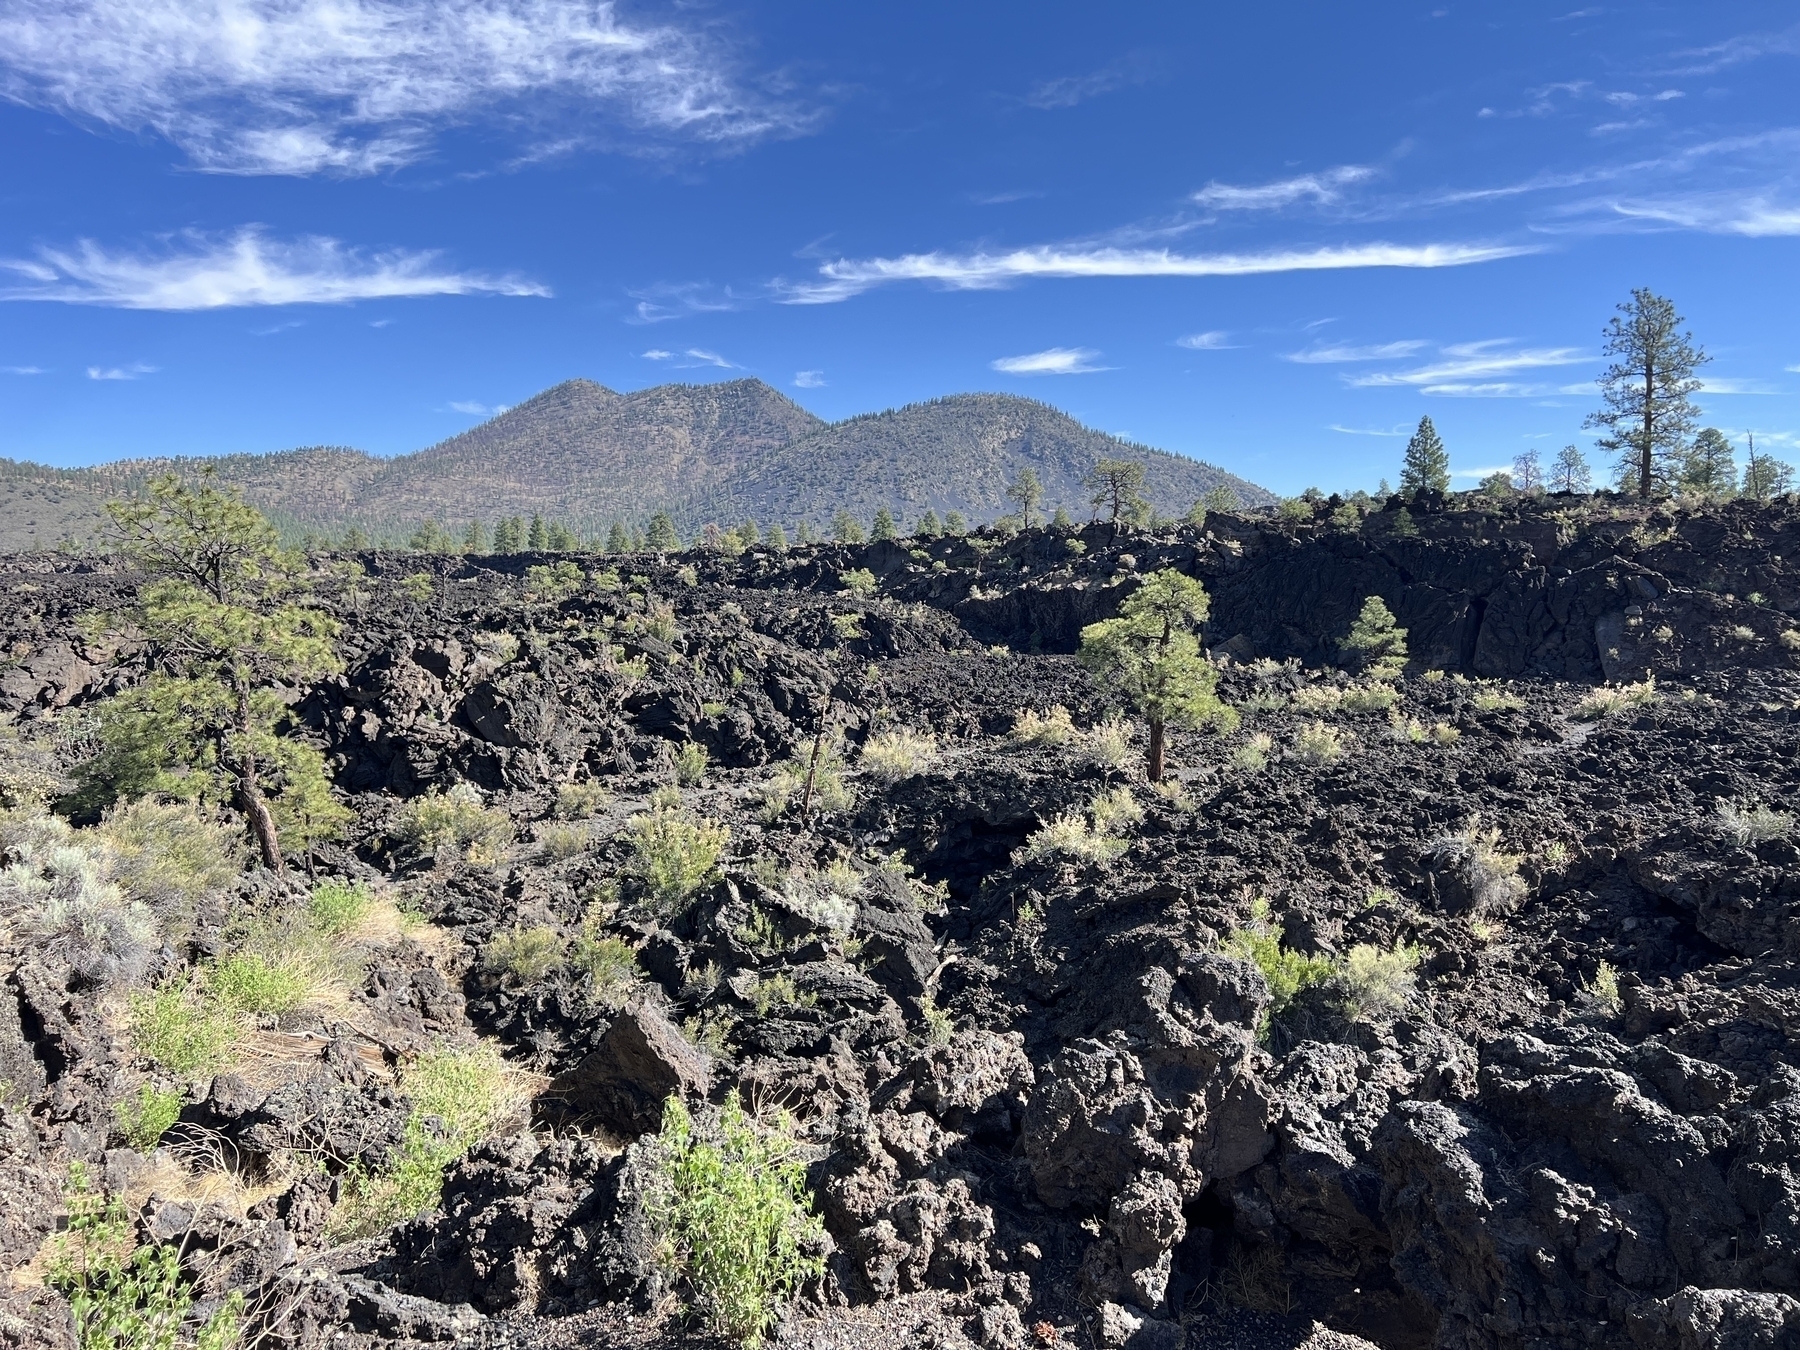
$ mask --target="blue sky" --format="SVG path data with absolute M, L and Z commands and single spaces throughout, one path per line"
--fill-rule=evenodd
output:
M 130 456 L 348 444 L 386 455 L 427 446 L 559 380 L 584 375 L 616 388 L 758 375 L 827 419 L 963 390 L 1000 389 L 1050 401 L 1097 427 L 1218 462 L 1278 490 L 1354 488 L 1393 476 L 1410 425 L 1429 412 L 1463 474 L 1480 475 L 1526 449 L 1584 443 L 1602 325 L 1634 285 L 1671 295 L 1709 352 L 1707 420 L 1800 458 L 1800 27 L 1792 4 L 1136 4 L 599 4 L 581 0 L 0 0 L 0 455 L 66 465 Z

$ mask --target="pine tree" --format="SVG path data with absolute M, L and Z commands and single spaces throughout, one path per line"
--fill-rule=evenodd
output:
M 873 521 L 869 537 L 874 541 L 891 541 L 896 538 L 897 532 L 894 517 L 888 507 L 883 506 L 878 509 Z
M 479 519 L 470 521 L 464 532 L 462 540 L 462 549 L 464 553 L 475 554 L 485 553 L 487 545 L 486 528 Z
M 1591 468 L 1577 445 L 1569 444 L 1560 451 L 1550 474 L 1550 486 L 1553 491 L 1584 494 L 1591 490 L 1592 482 Z
M 786 534 L 781 525 L 777 523 L 769 527 L 766 536 L 767 545 L 778 554 L 785 553 L 788 549 L 788 542 Z
M 1143 494 L 1145 467 L 1141 462 L 1101 457 L 1082 482 L 1091 492 L 1090 503 L 1097 511 L 1106 510 L 1110 513 L 1108 518 L 1115 526 L 1122 517 L 1129 522 L 1136 520 L 1149 508 Z
M 1747 463 L 1743 474 L 1742 495 L 1756 501 L 1770 501 L 1791 491 L 1793 487 L 1794 471 L 1791 466 L 1756 452 L 1753 434 L 1748 439 Z
M 1540 493 L 1544 486 L 1544 476 L 1540 454 L 1533 448 L 1514 458 L 1512 478 L 1514 487 L 1521 492 L 1530 493 Z
M 229 799 L 248 819 L 265 867 L 283 871 L 279 816 L 271 800 L 307 803 L 302 831 L 313 838 L 352 816 L 330 799 L 321 752 L 291 736 L 297 723 L 284 693 L 342 669 L 335 652 L 336 622 L 307 600 L 304 558 L 281 551 L 272 525 L 233 491 L 221 489 L 209 471 L 195 487 L 168 473 L 151 481 L 145 499 L 107 504 L 113 536 L 123 551 L 152 580 L 141 590 L 135 619 L 150 644 L 151 674 L 135 687 L 101 703 L 96 715 L 101 751 L 78 770 L 85 804 L 99 807 L 117 798 L 161 794 Z
M 795 537 L 796 543 L 803 546 L 811 544 L 816 541 L 809 521 L 803 519 L 797 524 Z
M 1406 448 L 1400 482 L 1401 494 L 1411 495 L 1423 490 L 1448 492 L 1451 481 L 1448 453 L 1429 416 L 1422 416 L 1418 425 Z
M 1379 500 L 1384 501 L 1392 495 L 1390 486 L 1388 480 L 1384 477 L 1379 480 L 1375 495 Z
M 928 507 L 915 528 L 915 534 L 923 538 L 938 538 L 942 533 L 942 526 L 934 510 Z
M 865 542 L 865 534 L 861 525 L 847 511 L 840 509 L 833 516 L 833 537 L 839 542 L 850 544 L 859 544 Z
M 545 550 L 548 545 L 548 533 L 546 524 L 541 514 L 533 513 L 526 539 L 526 546 L 529 551 L 537 552 Z
M 564 552 L 573 551 L 578 547 L 579 542 L 573 530 L 561 522 L 556 522 L 549 525 L 546 531 L 546 548 L 550 551 Z
M 1686 438 L 1693 430 L 1700 412 L 1690 398 L 1703 387 L 1695 372 L 1710 359 L 1693 341 L 1692 334 L 1677 331 L 1683 321 L 1670 301 L 1638 287 L 1604 330 L 1604 352 L 1616 360 L 1597 378 L 1604 406 L 1584 420 L 1584 426 L 1603 430 L 1598 446 L 1619 455 L 1622 476 L 1634 480 L 1637 494 L 1645 498 L 1667 483 L 1686 452 Z
M 1209 513 L 1219 514 L 1236 512 L 1242 509 L 1242 502 L 1237 492 L 1227 484 L 1220 484 L 1207 492 L 1202 500 Z
M 645 543 L 650 550 L 660 554 L 681 549 L 682 541 L 667 511 L 658 511 L 651 519 L 645 537 Z
M 1104 688 L 1144 715 L 1148 721 L 1147 776 L 1153 784 L 1163 778 L 1166 728 L 1208 726 L 1225 733 L 1236 727 L 1239 715 L 1216 696 L 1217 671 L 1201 650 L 1198 634 L 1208 615 L 1211 602 L 1201 583 L 1169 568 L 1152 573 L 1120 608 L 1119 617 L 1084 627 L 1078 658 Z
M 359 551 L 369 547 L 369 539 L 367 535 L 359 526 L 352 525 L 345 530 L 340 546 L 345 551 Z
M 1051 526 L 1060 531 L 1070 530 L 1074 528 L 1073 522 L 1066 508 L 1059 505 L 1056 509 L 1051 521 Z
M 610 554 L 621 554 L 629 551 L 631 547 L 631 537 L 623 524 L 617 520 L 613 520 L 606 538 L 605 551 Z
M 944 521 L 946 534 L 952 536 L 961 536 L 967 534 L 968 526 L 965 518 L 959 511 L 951 510 L 946 514 Z
M 1408 658 L 1406 642 L 1407 630 L 1397 626 L 1394 615 L 1380 596 L 1368 596 L 1359 615 L 1342 641 L 1343 648 L 1357 655 L 1362 669 L 1379 682 L 1393 681 L 1402 673 Z
M 1031 467 L 1023 467 L 1005 492 L 1006 497 L 1017 505 L 1022 523 L 1027 530 L 1032 527 L 1035 514 L 1045 495 L 1038 477 Z
M 1737 490 L 1738 476 L 1733 449 L 1728 439 L 1718 429 L 1709 427 L 1701 430 L 1686 453 L 1680 477 L 1681 485 L 1687 490 L 1718 498 L 1729 497 Z
M 761 540 L 761 534 L 755 521 L 751 519 L 746 519 L 739 528 L 737 533 L 740 541 L 746 548 L 753 547 Z

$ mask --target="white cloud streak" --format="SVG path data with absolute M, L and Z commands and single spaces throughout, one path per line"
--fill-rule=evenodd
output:
M 1026 376 L 1092 373 L 1111 369 L 1094 363 L 1101 353 L 1093 349 L 1053 347 L 1040 352 L 997 359 L 991 363 L 991 368 L 1002 373 Z
M 1223 350 L 1234 349 L 1235 345 L 1228 342 L 1229 333 L 1222 331 L 1210 331 L 1181 337 L 1176 340 L 1176 345 L 1191 350 Z
M 26 376 L 39 375 L 47 373 L 46 369 L 34 366 L 5 366 L 0 368 L 0 373 L 19 376 Z
M 637 134 L 737 144 L 804 126 L 804 115 L 747 94 L 713 44 L 682 28 L 628 24 L 606 0 L 88 0 L 8 0 L 0 9 L 0 94 L 86 122 L 162 135 L 205 171 L 247 174 L 375 174 L 422 157 L 439 128 L 482 119 L 513 121 L 540 135 L 558 116 L 586 128 L 601 113 Z
M 1390 430 L 1355 428 L 1345 426 L 1333 423 L 1327 428 L 1334 432 L 1345 434 L 1381 437 L 1404 437 L 1410 435 L 1410 431 L 1406 429 L 1394 429 Z
M 497 416 L 509 410 L 511 405 L 498 404 L 489 406 L 477 401 L 462 401 L 452 400 L 449 405 L 452 410 L 463 414 L 487 418 Z
M 1254 186 L 1238 186 L 1212 182 L 1192 195 L 1192 200 L 1204 207 L 1215 210 L 1275 210 L 1305 201 L 1317 204 L 1330 204 L 1341 200 L 1343 187 L 1372 178 L 1373 170 L 1365 166 L 1351 165 Z
M 1305 364 L 1324 364 L 1364 362 L 1405 358 L 1416 354 L 1430 344 L 1423 340 L 1400 340 L 1381 344 L 1360 346 L 1341 344 L 1309 348 L 1284 355 L 1285 360 Z
M 1607 204 L 1615 215 L 1632 220 L 1709 233 L 1753 237 L 1779 237 L 1800 235 L 1800 204 L 1777 201 L 1761 194 L 1712 193 L 1673 197 L 1613 201 Z
M 652 348 L 641 353 L 640 356 L 644 359 L 655 361 L 662 361 L 670 359 L 673 355 L 672 351 Z
M 706 349 L 690 348 L 685 351 L 684 355 L 695 363 L 726 369 L 737 369 L 742 368 L 717 353 Z
M 796 372 L 792 382 L 795 387 L 806 389 L 811 389 L 825 387 L 827 383 L 821 370 L 804 370 Z
M 305 237 L 292 241 L 269 240 L 257 227 L 247 227 L 224 239 L 192 233 L 180 236 L 180 245 L 155 254 L 113 252 L 87 239 L 68 249 L 42 248 L 33 259 L 0 260 L 0 272 L 12 272 L 20 279 L 10 285 L 0 282 L 0 300 L 57 302 L 139 310 L 186 311 L 312 303 L 341 303 L 377 298 L 483 294 L 549 297 L 549 288 L 514 276 L 493 277 L 441 269 L 437 253 L 396 250 L 367 256 L 330 238 Z
M 1155 76 L 1157 65 L 1139 56 L 1115 61 L 1096 71 L 1085 75 L 1062 77 L 1040 82 L 1022 100 L 1027 106 L 1046 111 L 1072 107 L 1087 100 L 1127 86 L 1142 84 Z
M 841 302 L 879 286 L 903 282 L 928 282 L 954 290 L 997 289 L 1023 280 L 1045 278 L 1240 276 L 1305 271 L 1385 267 L 1434 268 L 1469 265 L 1540 252 L 1537 245 L 1374 243 L 1257 253 L 1186 255 L 1164 250 L 1069 246 L 1042 246 L 1001 253 L 952 254 L 937 252 L 860 260 L 841 259 L 820 266 L 820 280 L 777 287 L 785 304 L 817 304 Z
M 1786 392 L 1763 381 L 1711 376 L 1702 379 L 1702 393 L 1713 395 L 1780 395 Z
M 1542 386 L 1495 378 L 1530 371 L 1580 364 L 1592 358 L 1574 348 L 1509 349 L 1503 339 L 1450 345 L 1441 349 L 1441 360 L 1411 369 L 1369 372 L 1344 378 L 1353 387 L 1415 387 L 1428 394 L 1469 397 L 1527 397 L 1547 392 Z
M 143 375 L 157 372 L 157 366 L 141 363 L 135 363 L 129 366 L 113 367 L 88 366 L 86 372 L 88 379 L 96 381 L 128 381 L 138 379 Z

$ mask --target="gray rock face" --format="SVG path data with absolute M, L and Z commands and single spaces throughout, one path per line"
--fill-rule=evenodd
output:
M 659 1011 L 646 1005 L 623 1011 L 610 1026 L 597 1048 L 553 1083 L 552 1092 L 571 1114 L 590 1117 L 608 1128 L 631 1138 L 655 1130 L 660 1125 L 664 1103 L 670 1096 L 703 1097 L 711 1080 L 712 1066 Z

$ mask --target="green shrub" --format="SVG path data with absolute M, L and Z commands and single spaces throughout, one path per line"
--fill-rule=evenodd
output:
M 1398 702 L 1399 694 L 1391 685 L 1376 683 L 1353 686 L 1343 691 L 1342 706 L 1346 711 L 1355 712 L 1381 711 L 1392 707 Z
M 824 1229 L 813 1211 L 796 1142 L 785 1120 L 761 1126 L 744 1111 L 734 1089 L 716 1114 L 709 1112 L 697 1123 L 677 1098 L 668 1099 L 661 1129 L 648 1151 L 651 1182 L 643 1203 L 657 1237 L 657 1262 L 692 1288 L 699 1309 L 710 1329 L 753 1348 L 758 1345 L 798 1286 L 823 1273 Z
M 925 1023 L 927 1041 L 933 1045 L 947 1045 L 954 1039 L 955 1025 L 952 1015 L 928 995 L 919 1000 L 922 1019 Z
M 1023 861 L 1035 861 L 1061 856 L 1089 862 L 1107 862 L 1116 859 L 1128 849 L 1129 842 L 1092 827 L 1081 811 L 1067 811 L 1057 815 L 1027 838 L 1018 855 Z
M 170 1244 L 135 1244 L 129 1215 L 119 1199 L 107 1200 L 93 1188 L 85 1164 L 72 1163 L 64 1195 L 68 1216 L 67 1228 L 50 1242 L 45 1282 L 69 1301 L 77 1350 L 231 1350 L 240 1343 L 245 1299 L 235 1291 L 196 1325 L 192 1320 L 194 1292 L 182 1276 L 180 1248 Z
M 866 634 L 862 625 L 861 616 L 857 614 L 837 614 L 830 617 L 835 634 L 840 641 L 847 642 L 863 638 Z
M 752 1001 L 758 1017 L 765 1017 L 775 1010 L 790 1007 L 812 1007 L 816 1002 L 815 996 L 800 993 L 791 976 L 783 972 L 759 978 L 754 991 Z
M 1334 962 L 1325 956 L 1310 957 L 1285 947 L 1275 926 L 1271 923 L 1268 900 L 1260 898 L 1253 904 L 1249 923 L 1230 932 L 1224 945 L 1227 954 L 1256 965 L 1263 974 L 1271 992 L 1270 1018 L 1280 1015 L 1304 989 L 1318 985 L 1331 978 L 1335 970 Z
M 485 1044 L 468 1047 L 439 1046 L 419 1056 L 401 1075 L 400 1090 L 412 1102 L 402 1144 L 384 1169 L 374 1174 L 355 1166 L 345 1174 L 342 1194 L 328 1224 L 328 1235 L 340 1241 L 370 1236 L 438 1206 L 445 1171 L 450 1164 L 497 1131 L 521 1107 L 521 1097 L 497 1052 Z
M 519 927 L 494 935 L 484 950 L 482 964 L 489 971 L 513 978 L 526 985 L 538 983 L 563 965 L 565 943 L 554 928 L 539 925 L 529 928 Z
M 1483 689 L 1475 694 L 1471 701 L 1476 710 L 1487 712 L 1514 711 L 1522 709 L 1525 705 L 1524 698 L 1509 691 L 1498 689 Z
M 309 901 L 309 915 L 314 926 L 320 933 L 333 938 L 343 937 L 353 930 L 367 917 L 373 902 L 372 894 L 365 884 L 330 879 L 314 884 Z
M 1754 803 L 1719 802 L 1716 811 L 1716 817 L 1721 831 L 1741 847 L 1783 838 L 1793 831 L 1794 816 Z
M 839 581 L 848 592 L 860 598 L 868 598 L 876 593 L 879 583 L 873 573 L 867 569 L 854 569 L 840 574 Z
M 1145 809 L 1136 800 L 1129 788 L 1121 787 L 1097 795 L 1089 804 L 1089 813 L 1096 831 L 1107 834 L 1116 834 L 1124 829 L 1142 822 Z
M 1035 710 L 1025 709 L 1018 712 L 1009 737 L 1016 743 L 1026 745 L 1061 746 L 1073 741 L 1079 734 L 1066 707 L 1060 705 L 1054 705 L 1044 714 L 1040 715 Z
M 707 769 L 709 756 L 705 746 L 695 742 L 687 742 L 682 745 L 675 755 L 674 765 L 677 781 L 682 786 L 689 788 L 703 783 Z
M 141 1153 L 149 1153 L 178 1119 L 182 1108 L 182 1095 L 177 1091 L 160 1089 L 147 1082 L 139 1086 L 138 1092 L 118 1102 L 114 1109 L 115 1124 L 119 1133 L 131 1147 Z
M 227 1063 L 242 1024 L 237 1016 L 203 997 L 191 978 L 133 994 L 128 1003 L 128 1031 L 134 1047 L 141 1054 L 173 1072 L 185 1074 L 215 1071 Z
M 1357 944 L 1351 947 L 1336 974 L 1336 982 L 1341 993 L 1345 1013 L 1352 1021 L 1366 1021 L 1403 1011 L 1414 989 L 1421 953 L 1417 946 L 1397 942 L 1393 948 L 1385 950 L 1370 944 Z
M 304 1005 L 313 991 L 313 982 L 299 962 L 270 957 L 254 952 L 241 952 L 219 958 L 206 969 L 206 997 L 224 1011 L 249 1015 L 278 1014 L 292 1011 Z
M 525 572 L 525 589 L 533 599 L 546 603 L 557 603 L 578 593 L 587 580 L 580 567 L 572 561 L 564 560 L 551 565 L 530 565 Z
M 861 769 L 879 782 L 890 785 L 921 773 L 937 755 L 937 744 L 935 735 L 900 728 L 873 736 L 864 745 L 860 761 Z
M 1295 712 L 1316 715 L 1328 715 L 1336 712 L 1343 706 L 1345 692 L 1331 684 L 1305 685 L 1293 693 L 1288 703 Z
M 1616 1016 L 1624 1007 L 1616 968 L 1609 961 L 1601 960 L 1598 965 L 1593 982 L 1584 987 L 1584 992 L 1595 1007 L 1607 1016 Z
M 652 599 L 647 603 L 643 629 L 647 635 L 667 645 L 671 645 L 681 636 L 673 605 L 666 601 Z M 694 585 L 698 578 L 693 577 L 692 569 L 688 568 L 689 577 L 684 584 Z
M 1394 615 L 1379 595 L 1366 598 L 1358 618 L 1347 633 L 1342 645 L 1359 657 L 1362 668 L 1379 682 L 1397 678 L 1403 671 L 1408 658 L 1406 629 L 1397 626 Z
M 620 938 L 600 933 L 597 929 L 585 926 L 570 949 L 569 967 L 588 976 L 590 997 L 599 1006 L 609 1009 L 622 1008 L 641 981 L 635 950 Z
M 558 786 L 555 814 L 563 820 L 586 820 L 598 815 L 605 806 L 610 797 L 609 789 L 599 780 L 589 780 L 581 783 L 565 783 Z
M 804 797 L 810 754 L 804 753 L 777 766 L 772 775 L 759 789 L 763 821 L 771 823 L 792 808 L 798 808 Z M 855 795 L 845 780 L 843 760 L 834 748 L 826 747 L 821 752 L 813 774 L 812 810 L 816 813 L 829 814 L 845 811 L 854 804 Z
M 659 808 L 634 817 L 626 828 L 633 853 L 627 871 L 640 882 L 652 910 L 665 915 L 676 913 L 714 874 L 718 860 L 729 840 L 730 828 L 707 819 L 693 819 L 677 809 Z
M 420 853 L 442 858 L 460 856 L 476 866 L 494 866 L 500 862 L 514 835 L 511 819 L 502 809 L 484 807 L 478 790 L 467 784 L 459 784 L 443 792 L 433 792 L 405 804 L 398 816 L 393 832 L 397 838 L 414 846 Z

